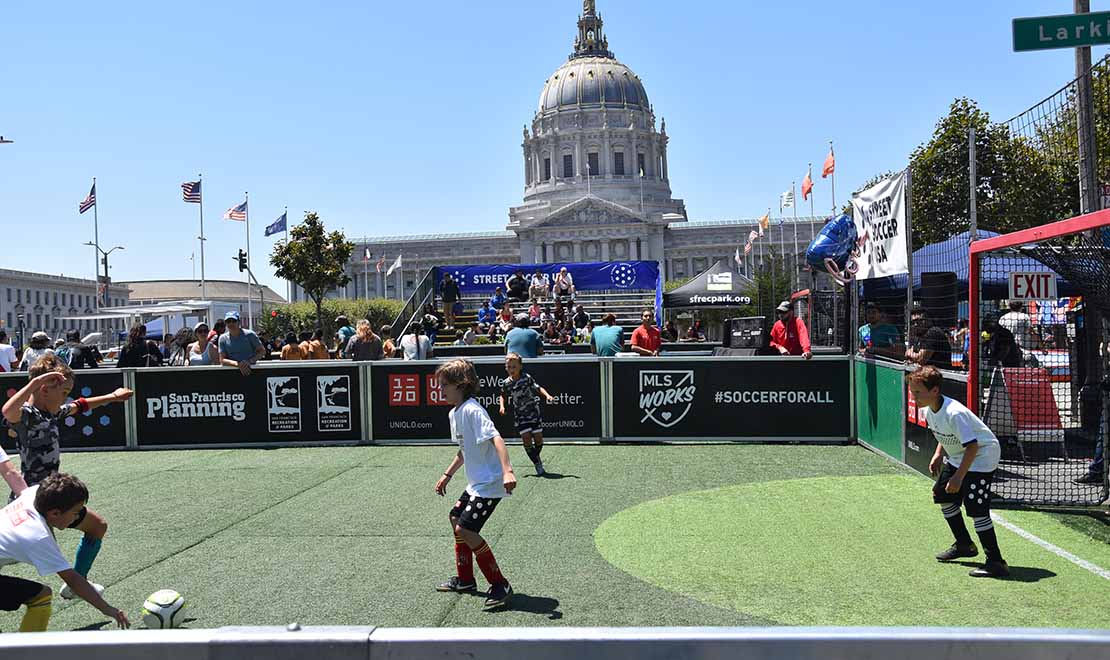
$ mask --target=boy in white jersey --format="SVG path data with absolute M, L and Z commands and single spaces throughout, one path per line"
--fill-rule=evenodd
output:
M 56 472 L 46 477 L 41 483 L 26 489 L 0 512 L 0 566 L 15 563 L 30 563 L 42 576 L 55 573 L 79 596 L 118 623 L 121 628 L 130 626 L 126 614 L 108 604 L 86 578 L 74 569 L 63 556 L 54 537 L 54 529 L 67 529 L 84 508 L 88 498 L 88 490 L 82 482 L 71 475 Z M 40 632 L 46 630 L 52 611 L 52 592 L 48 586 L 22 578 L 0 575 L 0 609 L 13 611 L 25 605 L 27 609 L 20 626 L 20 632 Z
M 986 563 L 970 572 L 973 577 L 1007 577 L 1009 569 L 1000 552 L 990 513 L 991 483 L 1000 458 L 1000 446 L 993 432 L 973 413 L 959 402 L 941 394 L 942 375 L 935 367 L 925 366 L 908 375 L 909 388 L 918 406 L 922 408 L 925 418 L 937 441 L 937 448 L 929 465 L 932 475 L 939 475 L 933 489 L 934 502 L 939 504 L 955 538 L 955 544 L 935 557 L 940 561 L 952 561 L 959 558 L 978 556 L 978 550 L 967 530 L 960 512 L 961 503 L 973 521 L 976 532 L 986 552 Z
M 503 576 L 489 546 L 479 533 L 502 498 L 510 496 L 517 483 L 505 444 L 485 409 L 475 398 L 481 389 L 474 365 L 466 360 L 451 360 L 439 366 L 436 373 L 446 401 L 453 406 L 449 413 L 452 437 L 461 448 L 435 486 L 435 493 L 445 496 L 447 486 L 454 473 L 465 464 L 468 485 L 449 514 L 454 537 L 457 575 L 436 587 L 439 592 L 467 592 L 476 590 L 472 561 L 477 564 L 490 585 L 484 606 L 488 611 L 505 605 L 513 592 L 508 580 Z

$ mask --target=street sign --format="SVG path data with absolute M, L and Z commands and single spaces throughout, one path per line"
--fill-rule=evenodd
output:
M 1013 19 L 1013 47 L 1015 52 L 1050 49 L 1069 48 L 1106 44 L 1110 44 L 1110 12 L 1096 12 L 1090 13 L 1018 18 Z

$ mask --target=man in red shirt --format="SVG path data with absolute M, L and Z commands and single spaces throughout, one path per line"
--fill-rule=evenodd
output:
M 646 309 L 642 314 L 642 322 L 634 331 L 631 338 L 631 345 L 632 351 L 639 355 L 650 356 L 658 356 L 662 341 L 661 333 L 654 325 L 654 312 Z
M 800 318 L 795 315 L 791 301 L 784 301 L 776 308 L 779 319 L 772 328 L 770 346 L 783 355 L 800 355 L 807 360 L 812 357 L 810 341 L 807 328 Z

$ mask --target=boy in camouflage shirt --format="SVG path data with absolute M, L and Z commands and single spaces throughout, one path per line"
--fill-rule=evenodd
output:
M 27 486 L 34 486 L 50 475 L 60 471 L 60 426 L 67 417 L 77 415 L 101 406 L 128 400 L 134 393 L 128 388 L 118 388 L 111 394 L 100 396 L 67 400 L 74 385 L 73 370 L 55 355 L 46 355 L 37 360 L 29 370 L 30 382 L 4 403 L 2 411 L 4 419 L 10 428 L 9 435 L 14 435 L 20 455 L 22 473 Z M 105 520 L 93 510 L 83 507 L 70 527 L 80 530 L 85 534 L 79 544 L 73 569 L 86 578 L 100 549 L 107 527 Z M 72 599 L 75 595 L 67 584 L 61 591 L 62 598 Z M 103 592 L 103 586 L 93 584 L 98 592 Z

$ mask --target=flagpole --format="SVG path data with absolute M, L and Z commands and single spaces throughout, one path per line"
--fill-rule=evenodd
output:
M 205 267 L 205 242 L 203 216 L 203 196 L 202 173 L 198 173 L 198 186 L 200 190 L 199 216 L 200 218 L 200 234 L 199 238 L 200 244 L 201 266 L 201 289 L 202 299 L 207 301 Z M 212 321 L 208 319 L 206 314 L 206 320 Z
M 811 207 L 810 221 L 811 231 L 811 237 L 810 235 L 811 242 L 816 236 L 814 222 L 815 215 L 814 204 L 814 196 L 810 188 L 810 194 L 808 195 Z M 807 173 L 812 187 L 812 163 L 809 163 L 809 167 Z
M 835 156 L 833 150 L 833 142 L 830 140 L 830 155 L 833 155 L 834 159 L 834 167 L 832 172 L 830 175 L 832 203 L 832 216 L 837 217 L 837 212 L 835 198 Z
M 796 289 L 800 289 L 800 271 L 798 267 L 799 251 L 797 224 L 796 182 L 792 181 L 791 193 L 793 213 L 794 253 L 793 268 L 795 277 Z
M 99 314 L 100 302 L 99 276 L 100 254 L 98 235 L 98 211 L 99 201 L 96 194 L 96 177 L 93 177 L 93 181 L 94 203 L 93 205 L 94 211 L 94 308 L 96 313 Z M 96 322 L 96 330 L 101 332 L 101 319 L 98 318 Z
M 289 236 L 287 212 L 287 206 L 285 206 L 283 215 L 286 219 L 285 226 L 285 241 L 287 247 L 289 243 Z M 291 281 L 287 279 L 287 291 L 286 302 L 291 304 Z
M 364 294 L 368 300 L 369 298 L 369 286 L 368 267 L 368 263 L 370 255 L 368 255 L 368 248 L 364 243 Z
M 246 246 L 247 272 L 246 276 L 247 288 L 247 293 L 246 297 L 248 321 L 248 327 L 253 330 L 253 314 L 251 302 L 250 277 L 250 242 L 249 219 L 249 192 L 245 192 L 245 201 L 244 208 L 245 212 Z

